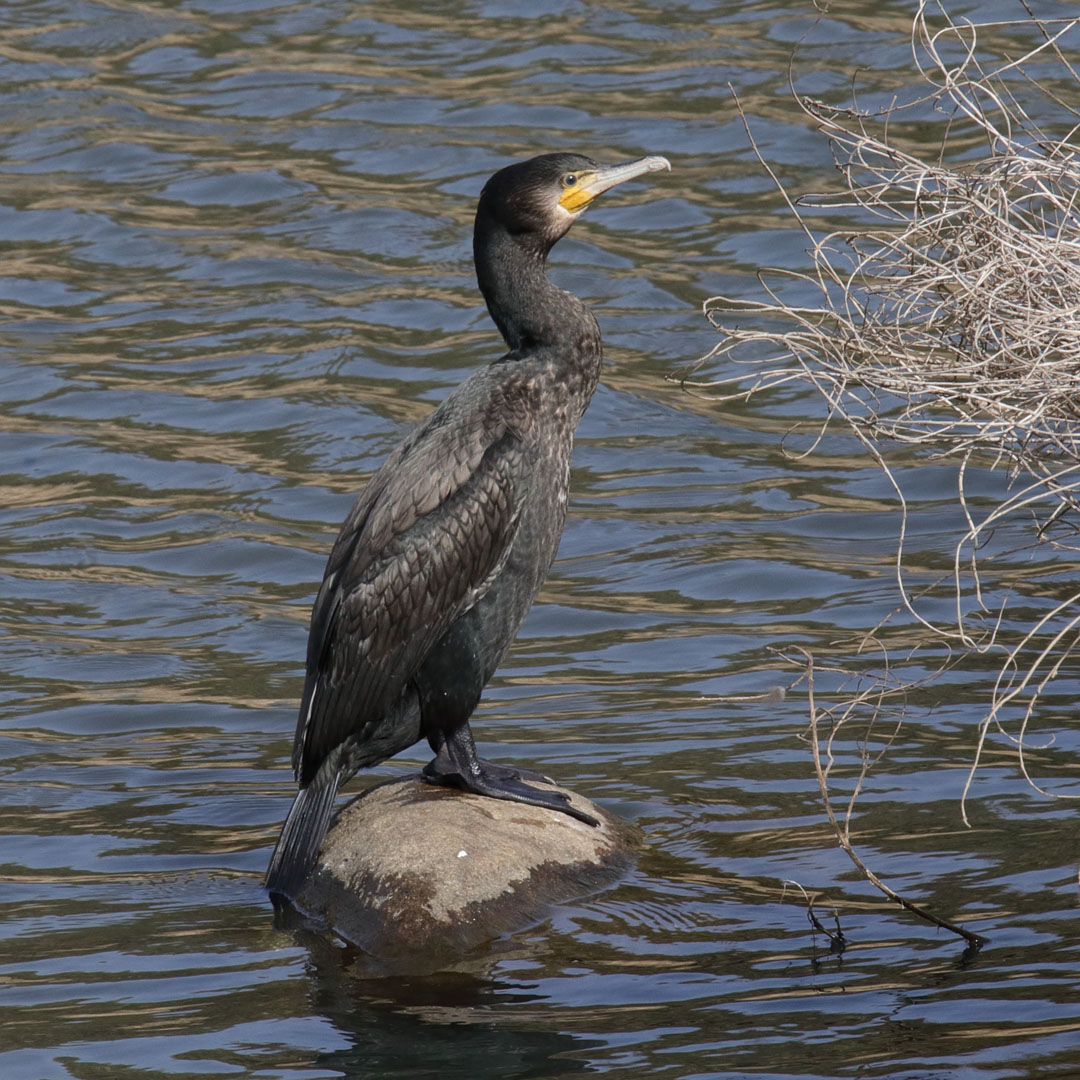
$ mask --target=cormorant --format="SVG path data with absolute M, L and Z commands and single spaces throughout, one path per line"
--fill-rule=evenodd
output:
M 606 168 L 581 155 L 558 152 L 515 163 L 495 173 L 482 189 L 474 225 L 474 258 L 479 287 L 509 352 L 464 380 L 385 460 L 348 514 L 331 553 L 312 612 L 306 669 L 292 758 L 299 789 L 271 859 L 265 884 L 274 897 L 294 898 L 316 862 L 340 786 L 360 768 L 373 766 L 426 737 L 436 755 L 423 771 L 424 778 L 489 796 L 548 807 L 597 825 L 594 818 L 570 806 L 564 795 L 529 785 L 544 777 L 479 759 L 468 722 L 482 692 L 516 635 L 553 560 L 564 526 L 573 435 L 594 391 L 601 370 L 601 337 L 596 320 L 581 300 L 551 283 L 544 272 L 547 253 L 597 195 L 620 183 L 671 165 L 657 155 Z

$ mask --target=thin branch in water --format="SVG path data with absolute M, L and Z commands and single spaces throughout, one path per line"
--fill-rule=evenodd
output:
M 801 892 L 807 908 L 807 917 L 813 929 L 822 933 L 830 943 L 830 952 L 840 954 L 845 950 L 848 943 L 840 925 L 838 913 L 834 909 L 833 914 L 836 927 L 836 931 L 829 931 L 821 922 L 814 909 L 816 896 L 809 894 L 805 888 L 799 882 L 787 878 L 784 883 L 785 887 L 790 884 Z
M 815 771 L 825 810 L 838 843 L 865 878 L 891 900 L 925 921 L 964 938 L 972 947 L 981 948 L 989 939 L 934 914 L 925 908 L 908 900 L 885 884 L 861 859 L 854 850 L 850 834 L 852 807 L 850 802 L 843 823 L 837 818 L 829 792 L 827 776 L 833 765 L 831 743 L 835 733 L 835 728 L 827 743 L 828 765 L 823 768 L 820 740 L 818 730 L 819 713 L 814 696 L 813 655 L 806 650 L 797 649 L 805 655 L 807 670 L 807 687 L 810 715 L 810 737 Z M 866 774 L 867 764 L 864 758 L 857 786 L 862 783 Z

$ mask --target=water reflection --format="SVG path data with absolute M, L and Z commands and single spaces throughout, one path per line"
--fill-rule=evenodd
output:
M 448 1077 L 507 1076 L 517 1078 L 546 1077 L 557 1067 L 560 1076 L 592 1071 L 587 1052 L 602 1041 L 554 1029 L 534 1016 L 543 996 L 505 981 L 491 982 L 492 959 L 474 962 L 475 971 L 453 971 L 419 977 L 360 978 L 353 965 L 364 960 L 328 942 L 324 936 L 306 938 L 310 951 L 311 1004 L 318 1014 L 328 1019 L 348 1044 L 318 1056 L 314 1063 L 346 1077 Z
M 975 919 L 994 944 L 968 965 L 959 944 L 924 931 L 863 884 L 829 835 L 804 741 L 805 691 L 770 705 L 717 699 L 763 693 L 795 677 L 782 652 L 854 640 L 895 606 L 893 492 L 858 446 L 838 432 L 802 461 L 785 453 L 820 421 L 818 401 L 792 389 L 718 408 L 662 381 L 714 343 L 699 304 L 711 294 L 755 295 L 758 265 L 805 265 L 804 244 L 748 151 L 726 84 L 737 85 L 763 151 L 793 190 L 833 184 L 830 152 L 792 111 L 786 84 L 789 50 L 817 17 L 802 4 L 564 4 L 534 12 L 497 4 L 39 4 L 0 11 L 0 246 L 0 575 L 3 843 L 0 1075 L 23 1078 L 142 1074 L 555 1076 L 581 1071 L 780 1076 L 1071 1075 L 1078 1018 L 1074 989 L 1075 836 L 1069 809 L 1031 794 L 1006 743 L 991 746 L 967 831 L 956 812 L 989 669 L 976 659 L 911 697 L 903 739 L 876 769 L 858 802 L 854 843 L 876 871 L 929 906 Z M 438 979 L 375 981 L 329 941 L 277 931 L 258 883 L 289 798 L 287 764 L 310 602 L 329 543 L 362 480 L 418 417 L 498 347 L 472 282 L 468 228 L 481 181 L 513 156 L 569 147 L 611 160 L 664 152 L 676 168 L 660 202 L 630 191 L 584 218 L 557 251 L 554 277 L 595 307 L 610 360 L 576 448 L 570 520 L 554 575 L 477 718 L 477 738 L 497 757 L 544 769 L 646 828 L 650 848 L 628 880 Z M 829 12 L 803 48 L 806 91 L 844 96 L 853 67 L 869 68 L 886 95 L 909 79 L 908 4 L 848 3 Z M 894 465 L 918 485 L 911 563 L 933 578 L 947 562 L 939 530 L 957 511 L 947 467 L 900 455 Z M 793 879 L 838 910 L 850 948 L 839 958 L 814 944 Z M 1074 674 L 1040 717 L 1067 757 Z M 854 734 L 834 747 L 851 782 L 862 750 Z M 1046 568 L 1017 558 L 1003 562 L 1002 586 Z M 910 627 L 896 626 L 890 649 L 920 646 Z M 1050 751 L 1034 751 L 1036 774 L 1050 771 Z

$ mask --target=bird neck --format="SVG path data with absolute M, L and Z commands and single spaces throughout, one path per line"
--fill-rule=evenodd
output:
M 546 258 L 550 245 L 545 246 L 532 235 L 516 236 L 494 223 L 478 219 L 474 236 L 474 257 L 478 282 L 492 318 L 512 352 L 524 355 L 540 350 L 561 352 L 569 359 L 598 362 L 601 349 L 600 334 L 595 318 L 580 299 L 554 285 L 546 275 Z

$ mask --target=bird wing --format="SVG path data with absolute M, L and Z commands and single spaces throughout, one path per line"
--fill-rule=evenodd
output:
M 308 782 L 328 753 L 350 734 L 381 720 L 432 647 L 455 620 L 481 598 L 506 561 L 517 529 L 536 450 L 508 425 L 447 423 L 438 411 L 386 459 L 352 509 L 331 552 L 324 579 L 313 608 L 305 683 L 293 752 L 293 766 L 300 784 Z

